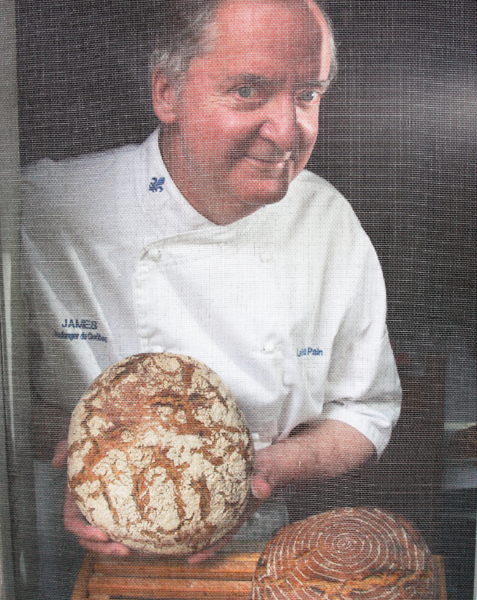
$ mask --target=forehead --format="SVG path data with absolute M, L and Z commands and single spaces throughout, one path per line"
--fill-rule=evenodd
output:
M 216 68 L 224 73 L 242 68 L 249 69 L 269 69 L 279 72 L 291 71 L 312 72 L 313 76 L 326 80 L 330 61 L 330 42 L 328 29 L 325 19 L 312 0 L 227 0 L 220 4 L 209 29 L 210 51 L 201 57 L 208 63 L 210 68 Z

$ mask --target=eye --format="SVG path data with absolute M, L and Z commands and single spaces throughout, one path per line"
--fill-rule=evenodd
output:
M 298 96 L 298 100 L 306 103 L 313 104 L 317 103 L 319 101 L 320 97 L 320 93 L 315 89 L 308 89 L 310 90 L 305 90 L 299 93 Z
M 240 97 L 244 99 L 254 99 L 258 96 L 258 91 L 255 87 L 247 85 L 245 85 L 237 88 L 237 92 Z

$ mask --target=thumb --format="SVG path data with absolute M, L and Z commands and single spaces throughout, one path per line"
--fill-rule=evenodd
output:
M 266 480 L 262 474 L 259 473 L 254 475 L 251 487 L 253 496 L 258 499 L 265 500 L 270 497 L 272 492 L 272 488 L 270 484 Z
M 57 444 L 54 453 L 54 455 L 51 461 L 51 465 L 55 468 L 61 468 L 65 465 L 67 456 L 68 446 L 67 440 L 63 440 Z

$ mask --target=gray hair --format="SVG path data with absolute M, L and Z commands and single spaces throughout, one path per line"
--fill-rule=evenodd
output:
M 205 53 L 210 48 L 211 40 L 209 33 L 209 29 L 219 5 L 226 0 L 166 0 L 160 11 L 160 21 L 157 25 L 155 42 L 150 61 L 151 72 L 158 69 L 164 73 L 170 81 L 180 82 L 182 75 L 186 73 L 192 59 Z M 337 73 L 337 53 L 332 24 L 330 19 L 320 4 L 315 0 L 329 27 L 331 48 L 331 66 L 329 78 L 330 82 Z

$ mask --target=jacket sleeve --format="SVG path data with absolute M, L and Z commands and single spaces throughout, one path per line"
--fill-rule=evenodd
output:
M 322 418 L 340 420 L 354 427 L 369 439 L 375 445 L 378 456 L 382 454 L 390 438 L 392 429 L 399 417 L 401 398 L 401 390 L 393 353 L 390 345 L 386 324 L 386 294 L 384 281 L 380 265 L 374 249 L 364 233 L 364 242 L 366 250 L 357 263 L 351 266 L 355 274 L 352 278 L 352 294 L 349 299 L 348 307 L 334 341 L 333 352 L 325 388 Z

